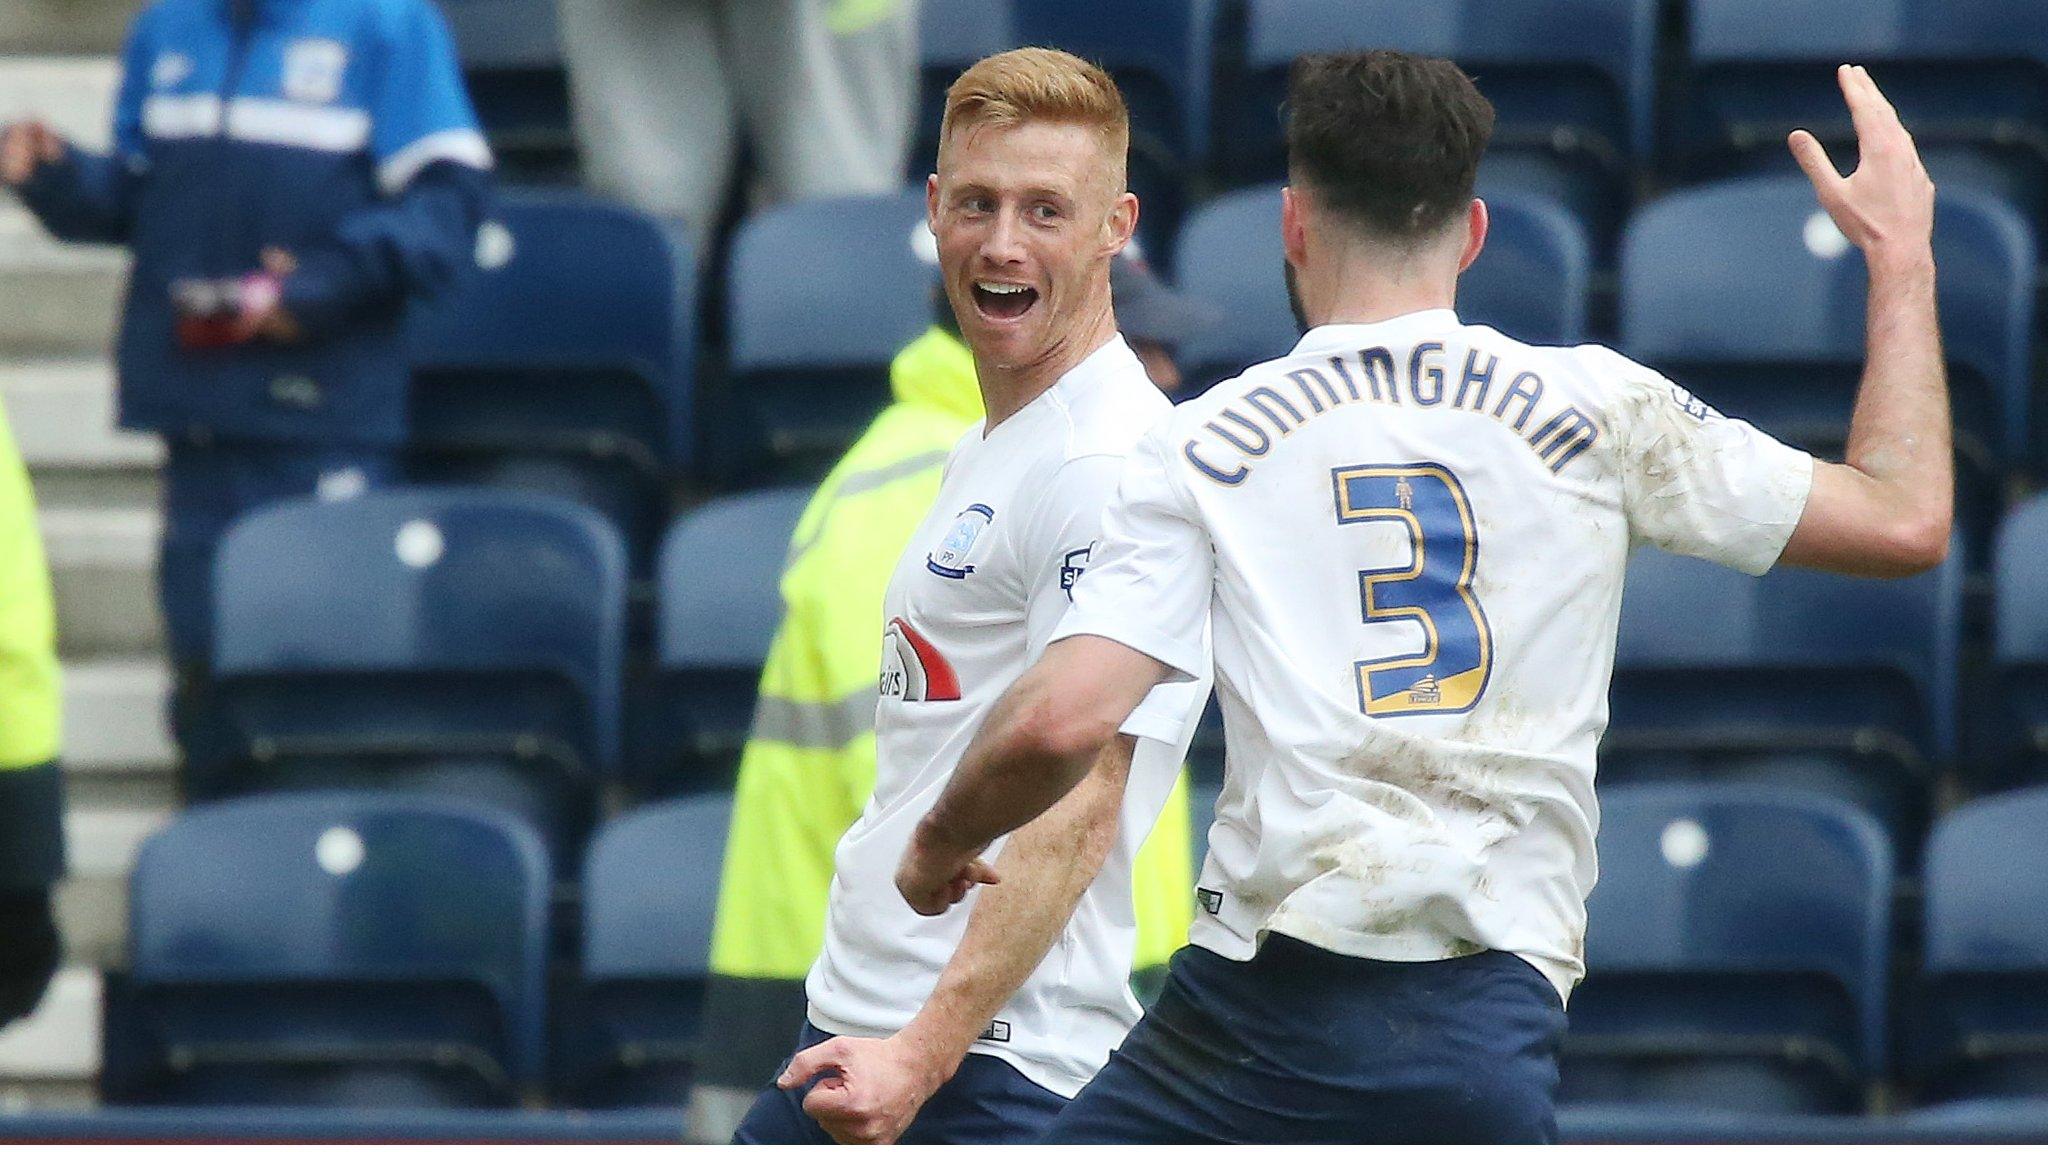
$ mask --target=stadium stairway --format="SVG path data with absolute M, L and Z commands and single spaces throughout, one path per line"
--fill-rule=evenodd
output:
M 35 1015 L 0 1032 L 0 1110 L 90 1107 L 100 1060 L 101 972 L 125 963 L 127 877 L 142 840 L 168 819 L 176 806 L 175 757 L 166 718 L 169 683 L 153 584 L 160 449 L 154 439 L 115 430 L 111 344 L 128 262 L 120 250 L 59 244 L 13 199 L 0 193 L 0 392 L 36 490 L 44 540 L 54 578 L 63 674 L 69 875 L 56 894 L 66 960 Z M 136 0 L 9 0 L 0 6 L 0 124 L 32 112 L 88 147 L 105 147 L 118 71 L 114 56 Z

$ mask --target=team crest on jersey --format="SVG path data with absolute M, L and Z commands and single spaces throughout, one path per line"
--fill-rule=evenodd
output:
M 311 103 L 328 103 L 339 96 L 348 57 L 347 47 L 336 40 L 321 38 L 304 38 L 287 45 L 283 58 L 281 87 L 287 99 Z
M 985 505 L 976 503 L 963 510 L 955 519 L 939 546 L 928 554 L 927 566 L 930 571 L 949 579 L 964 579 L 975 570 L 974 564 L 970 562 L 976 545 L 993 520 L 993 510 Z
M 1063 558 L 1060 574 L 1060 587 L 1072 602 L 1074 586 L 1085 571 L 1092 554 L 1093 542 L 1088 546 L 1068 551 Z
M 961 700 L 961 690 L 957 673 L 934 645 L 903 618 L 895 617 L 886 626 L 882 669 L 878 691 L 882 697 L 899 699 L 909 702 Z

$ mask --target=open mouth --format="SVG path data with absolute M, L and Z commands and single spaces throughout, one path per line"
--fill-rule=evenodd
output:
M 976 281 L 972 287 L 972 293 L 978 308 L 984 315 L 994 319 L 1011 320 L 1022 316 L 1034 306 L 1038 298 L 1038 291 L 1025 285 L 986 281 Z

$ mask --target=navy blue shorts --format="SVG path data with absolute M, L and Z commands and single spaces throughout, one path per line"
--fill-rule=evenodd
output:
M 976 1053 L 968 1055 L 954 1076 L 928 1100 L 898 1142 L 909 1144 L 985 1144 L 1034 1143 L 1068 1100 L 1037 1084 L 1000 1058 Z M 833 1140 L 802 1108 L 804 1089 L 784 1090 L 772 1087 L 761 1093 L 734 1135 L 735 1144 L 833 1144 Z M 796 1045 L 800 1051 L 833 1037 L 806 1023 Z
M 1557 1057 L 1565 1029 L 1565 1015 L 1553 986 L 1530 965 L 1509 953 L 1487 952 L 1448 961 L 1397 963 L 1343 956 L 1282 936 L 1269 934 L 1256 959 L 1239 963 L 1192 945 L 1176 953 L 1164 992 L 1095 1079 L 1074 1099 L 1044 1136 L 1047 1143 L 1303 1143 L 1554 1142 Z

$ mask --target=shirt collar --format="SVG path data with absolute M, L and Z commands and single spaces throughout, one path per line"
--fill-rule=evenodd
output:
M 1461 322 L 1453 308 L 1435 308 L 1417 311 L 1366 324 L 1326 324 L 1312 329 L 1302 336 L 1290 355 L 1322 353 L 1352 349 L 1367 345 L 1392 341 L 1401 334 L 1417 328 L 1434 329 L 1458 326 Z

